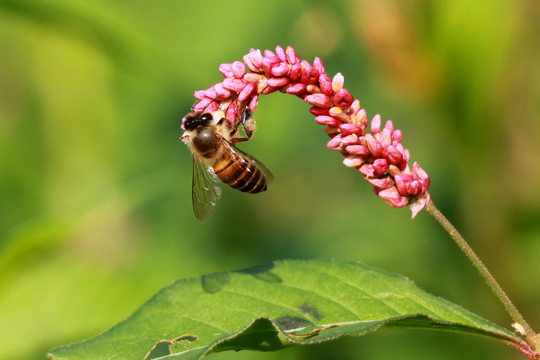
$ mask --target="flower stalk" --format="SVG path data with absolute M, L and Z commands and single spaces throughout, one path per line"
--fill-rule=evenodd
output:
M 426 209 L 439 223 L 446 231 L 475 267 L 496 296 L 503 305 L 508 313 L 516 324 L 520 326 L 525 336 L 530 337 L 535 336 L 535 333 L 498 283 L 481 260 L 476 254 L 459 232 L 438 209 L 431 200 L 426 204 Z

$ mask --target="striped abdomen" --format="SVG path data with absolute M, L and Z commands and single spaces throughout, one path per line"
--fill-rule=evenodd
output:
M 220 180 L 231 187 L 244 192 L 256 193 L 267 190 L 267 184 L 266 179 L 263 173 L 253 162 L 237 153 L 235 153 L 224 151 L 221 157 L 217 159 L 213 166 L 214 171 Z

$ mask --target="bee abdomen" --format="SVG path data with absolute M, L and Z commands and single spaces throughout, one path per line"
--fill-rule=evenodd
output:
M 230 186 L 243 192 L 256 193 L 267 190 L 266 180 L 264 174 L 252 163 L 246 159 L 240 156 L 224 156 L 217 160 L 213 167 L 216 174 L 221 181 Z

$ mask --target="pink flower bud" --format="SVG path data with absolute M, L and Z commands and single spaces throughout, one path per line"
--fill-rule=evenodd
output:
M 395 187 L 391 187 L 380 191 L 379 193 L 378 191 L 378 196 L 380 197 L 387 203 L 391 206 L 396 208 L 400 208 L 406 206 L 409 202 L 408 198 L 400 195 Z
M 325 74 L 326 71 L 325 70 L 324 65 L 322 61 L 319 57 L 315 57 L 313 64 L 314 69 L 316 69 L 319 74 Z
M 273 67 L 271 71 L 273 76 L 280 77 L 288 74 L 289 70 L 289 65 L 283 62 L 278 65 L 274 67 Z
M 241 92 L 246 85 L 247 83 L 242 79 L 230 78 L 226 78 L 222 83 L 224 88 L 231 90 L 237 93 Z
M 391 163 L 397 165 L 397 164 L 401 164 L 404 158 L 403 154 L 399 151 L 393 145 L 389 145 L 383 149 L 383 156 Z
M 287 86 L 286 92 L 290 94 L 298 95 L 303 93 L 306 89 L 306 85 L 301 83 L 297 83 L 288 87 Z
M 300 59 L 295 50 L 290 46 L 286 47 L 287 62 L 292 65 L 299 63 Z
M 343 161 L 343 164 L 348 167 L 357 167 L 363 164 L 364 161 L 362 157 L 352 155 L 348 155 Z
M 358 138 L 355 134 L 351 134 L 346 136 L 343 136 L 345 134 L 342 134 L 343 137 L 342 140 L 342 144 L 343 146 L 354 145 L 358 144 Z
M 361 135 L 363 130 L 360 124 L 352 124 L 348 123 L 350 124 L 342 124 L 340 125 L 340 129 L 341 133 L 345 136 L 352 134 Z
M 346 109 L 350 107 L 354 99 L 352 95 L 345 89 L 340 89 L 332 98 L 333 103 L 337 106 L 342 109 Z
M 350 154 L 355 155 L 359 155 L 364 157 L 369 155 L 370 154 L 369 150 L 366 146 L 362 145 L 349 145 L 345 147 L 345 151 Z
M 233 77 L 234 75 L 233 71 L 232 70 L 232 64 L 228 63 L 224 63 L 219 65 L 219 70 L 224 76 L 225 77 Z
M 299 79 L 300 79 L 302 72 L 302 68 L 301 64 L 297 62 L 291 66 L 290 71 L 289 73 L 292 81 L 296 81 Z
M 320 107 L 327 108 L 331 107 L 331 102 L 330 98 L 326 95 L 322 94 L 309 94 L 311 95 L 307 95 L 304 99 L 304 101 L 312 105 L 314 105 Z
M 367 179 L 368 182 L 375 186 L 376 190 L 380 192 L 380 191 L 391 187 L 395 184 L 394 183 L 393 179 L 389 176 L 385 176 L 387 177 L 379 178 L 373 178 Z
M 257 108 L 258 104 L 259 96 L 258 94 L 254 96 L 253 96 L 250 101 L 249 104 L 249 108 L 252 112 L 253 111 Z
M 333 127 L 338 126 L 341 122 L 337 119 L 334 118 L 330 116 L 320 115 L 315 118 L 315 120 L 318 124 L 331 126 Z
M 332 81 L 332 85 L 333 91 L 337 93 L 337 92 L 343 88 L 344 84 L 344 78 L 342 74 L 341 73 L 337 73 L 334 77 Z M 360 104 L 358 100 L 358 109 L 360 108 Z
M 279 90 L 279 88 L 270 86 L 267 86 L 262 92 L 261 90 L 261 94 L 265 95 L 275 92 Z
M 287 57 L 285 53 L 285 51 L 280 45 L 276 46 L 276 54 L 278 57 L 282 62 L 286 62 L 287 61 Z
M 380 157 L 382 154 L 382 147 L 376 139 L 370 134 L 366 134 L 365 137 L 367 145 L 371 153 L 374 157 Z
M 203 90 L 198 90 L 200 91 L 195 91 L 194 96 L 196 98 L 200 100 L 202 100 L 205 96 L 205 91 Z
M 333 92 L 332 87 L 332 82 L 330 78 L 325 74 L 321 74 L 319 77 L 319 81 L 321 92 L 325 94 L 325 95 L 332 96 Z
M 341 143 L 342 137 L 341 139 L 341 135 L 337 134 L 339 135 L 334 136 L 331 140 L 327 142 L 327 148 L 334 149 L 339 147 Z
M 242 102 L 246 100 L 251 97 L 252 94 L 256 91 L 257 85 L 256 83 L 248 83 L 242 90 L 239 94 L 238 97 L 238 101 Z
M 379 114 L 378 114 L 374 116 L 371 122 L 371 133 L 374 135 L 378 133 L 379 133 L 380 129 L 381 122 L 381 118 Z
M 375 176 L 379 176 L 387 172 L 388 170 L 388 163 L 386 159 L 376 159 L 373 163 L 373 167 Z
M 375 174 L 375 169 L 374 171 L 373 165 L 369 164 L 365 164 L 358 168 L 358 171 L 365 175 L 365 176 L 369 178 L 373 178 Z
M 245 65 L 242 62 L 238 61 L 234 61 L 232 65 L 232 72 L 235 78 L 240 79 L 244 78 L 243 77 L 246 73 L 246 69 Z
M 309 111 L 314 115 L 316 116 L 321 115 L 329 115 L 329 109 L 327 108 L 320 108 L 322 107 L 312 106 Z
M 235 123 L 239 116 L 238 111 L 238 105 L 234 103 L 231 103 L 227 109 L 225 117 L 227 120 L 233 124 Z
M 290 78 L 286 77 L 275 77 L 277 78 L 272 78 L 268 80 L 268 85 L 274 87 L 278 88 L 282 87 L 286 85 L 290 82 Z

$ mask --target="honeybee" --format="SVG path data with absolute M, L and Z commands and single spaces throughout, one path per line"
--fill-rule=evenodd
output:
M 251 111 L 247 107 L 242 113 L 240 122 L 247 137 L 241 137 L 238 132 L 239 128 L 238 122 L 233 126 L 232 130 L 228 128 L 223 112 L 219 110 L 214 112 L 194 111 L 185 116 L 184 126 L 185 132 L 182 139 L 189 147 L 193 155 L 193 165 L 192 198 L 194 214 L 200 222 L 205 222 L 210 216 L 221 194 L 220 182 L 224 183 L 243 192 L 256 193 L 267 190 L 267 184 L 273 177 L 270 171 L 260 162 L 250 155 L 237 148 L 234 144 L 238 142 L 249 140 L 254 133 L 254 122 Z

